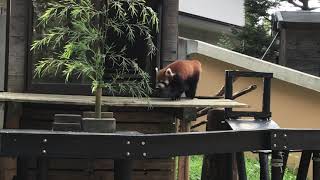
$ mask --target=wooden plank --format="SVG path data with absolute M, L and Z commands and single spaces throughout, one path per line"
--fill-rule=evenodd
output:
M 175 130 L 175 124 L 163 123 L 122 123 L 120 122 L 116 124 L 116 127 L 117 131 L 128 131 L 132 130 L 137 131 L 141 133 L 150 134 L 155 133 L 174 132 Z M 47 130 L 51 130 L 52 128 L 52 122 L 48 121 L 32 121 L 22 120 L 21 123 L 21 128 L 26 129 L 33 129 L 40 130 L 42 129 Z
M 79 171 L 84 170 L 88 168 L 88 159 L 55 159 L 49 158 L 48 161 L 48 169 L 53 170 L 62 170 Z M 133 161 L 133 169 L 136 170 L 154 170 L 152 171 L 159 170 L 167 171 L 175 169 L 174 168 L 174 159 L 168 158 L 170 159 L 161 159 L 141 160 L 137 160 Z M 113 160 L 107 159 L 95 159 L 93 163 L 93 166 L 95 170 L 100 171 L 109 171 L 113 169 Z M 31 159 L 33 160 L 28 163 L 28 168 L 32 169 L 36 169 L 37 165 L 36 159 Z
M 231 108 L 235 108 L 248 107 L 248 105 L 231 100 L 227 99 L 182 99 L 178 101 L 173 101 L 168 99 L 158 98 L 142 98 L 120 97 L 107 97 L 105 95 L 102 99 L 102 105 L 105 106 L 131 107 L 147 107 L 151 108 L 156 107 L 179 108 L 196 107 L 201 107 L 224 108 L 226 107 Z M 95 100 L 94 96 L 70 95 L 43 94 L 25 93 L 0 92 L 0 101 L 28 102 L 32 103 L 55 104 L 83 105 L 94 105 Z
M 173 174 L 175 174 L 171 171 L 133 171 L 133 180 L 172 180 L 174 179 Z M 76 172 L 70 171 L 49 171 L 48 180 L 88 180 L 89 176 L 87 172 L 83 171 Z M 95 172 L 94 173 L 94 179 L 105 180 L 113 180 L 113 172 L 111 171 L 97 171 Z M 34 180 L 36 176 L 36 171 L 30 171 L 27 180 Z
M 166 122 L 171 123 L 175 122 L 174 114 L 169 112 L 115 112 L 114 115 L 118 123 L 119 122 L 139 122 L 141 123 L 146 122 L 150 123 L 151 122 L 155 123 L 158 122 Z
M 175 126 L 174 124 L 162 123 L 147 123 L 143 124 L 139 123 L 119 123 L 115 126 L 117 127 L 117 131 L 127 131 L 132 130 L 137 131 L 141 133 L 147 134 L 158 133 L 167 133 L 174 132 L 175 130 Z
M 163 122 L 174 122 L 175 120 L 174 116 L 175 116 L 173 112 L 162 112 L 144 111 L 140 111 L 138 112 L 114 112 L 114 117 L 116 118 L 117 122 L 137 122 L 141 123 L 146 122 L 150 123 Z M 38 108 L 26 107 L 24 105 L 23 114 L 23 119 L 26 119 L 27 122 L 29 118 L 38 121 L 53 121 L 54 114 L 77 114 L 81 115 L 82 111 L 79 109 L 78 111 L 74 110 L 70 111 L 66 109 L 67 110 L 59 109 L 48 109 L 50 108 L 42 109 Z

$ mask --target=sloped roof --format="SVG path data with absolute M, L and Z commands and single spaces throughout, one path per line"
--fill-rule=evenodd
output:
M 320 23 L 320 12 L 304 11 L 279 11 L 275 13 L 277 21 L 282 22 L 300 23 Z
M 194 40 L 185 39 L 187 42 L 187 54 L 199 54 L 203 55 L 231 64 L 250 70 L 258 72 L 269 72 L 274 74 L 274 78 L 313 90 L 319 92 L 320 92 L 320 77 L 315 76 L 305 73 L 289 68 L 272 63 L 265 61 L 249 56 L 229 50 L 200 41 Z

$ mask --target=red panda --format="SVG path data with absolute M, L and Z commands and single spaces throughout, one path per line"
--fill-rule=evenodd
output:
M 156 68 L 157 73 L 156 78 L 157 83 L 156 84 L 156 89 L 160 91 L 160 96 L 165 96 L 170 98 L 174 100 L 180 99 L 183 92 L 185 92 L 187 98 L 194 98 L 196 91 L 198 82 L 200 77 L 201 69 L 201 63 L 197 60 L 177 60 L 158 71 Z

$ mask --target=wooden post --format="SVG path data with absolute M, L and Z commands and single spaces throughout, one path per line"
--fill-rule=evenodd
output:
M 189 156 L 180 156 L 178 162 L 178 180 L 188 180 L 189 178 Z M 189 121 L 180 121 L 180 132 L 190 132 L 191 126 L 191 122 Z
M 4 91 L 5 87 L 5 70 L 7 51 L 7 26 L 7 0 L 0 0 L 0 91 Z
M 194 108 L 183 108 L 182 110 L 177 116 L 180 121 L 180 127 L 179 132 L 190 132 L 191 128 L 191 121 L 192 121 L 196 120 L 197 116 L 197 110 Z M 178 180 L 188 180 L 189 178 L 189 157 L 187 156 L 180 156 L 178 162 Z
M 163 2 L 163 13 L 162 22 L 161 49 L 161 53 L 162 67 L 166 66 L 168 64 L 177 59 L 178 37 L 178 13 L 179 1 L 177 0 L 166 0 L 161 2 Z
M 233 153 L 222 153 L 220 154 L 209 154 L 204 156 L 203 164 L 202 169 L 202 173 L 201 180 L 214 180 L 218 179 L 229 180 L 236 180 L 238 177 L 235 158 L 235 154 Z M 225 115 L 224 110 L 210 110 L 208 113 L 207 121 L 208 119 L 207 127 L 206 131 L 223 130 L 230 129 L 225 121 Z
M 29 52 L 28 48 L 28 31 L 32 31 L 32 29 L 29 29 L 29 18 L 32 1 L 10 0 L 10 14 L 9 24 L 8 45 L 7 70 L 6 74 L 7 78 L 7 87 L 5 87 L 6 90 L 12 92 L 24 92 L 25 88 L 25 72 L 26 58 Z M 19 128 L 20 121 L 22 113 L 22 103 L 8 103 L 6 108 L 6 112 L 5 116 L 6 122 L 5 126 L 8 128 Z M 18 157 L 17 164 L 17 179 L 26 179 L 27 171 L 27 164 L 28 158 L 22 157 Z

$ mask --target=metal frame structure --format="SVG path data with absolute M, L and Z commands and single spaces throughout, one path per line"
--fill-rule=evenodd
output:
M 238 164 L 239 180 L 246 180 L 245 171 L 245 166 L 241 166 L 244 162 L 243 152 L 248 151 L 259 151 L 264 150 L 271 151 L 272 155 L 271 164 L 272 164 L 271 175 L 271 180 L 281 180 L 283 177 L 289 151 L 303 151 L 297 178 L 305 180 L 308 169 L 307 168 L 312 158 L 314 163 L 313 170 L 313 180 L 320 179 L 320 143 L 318 143 L 320 138 L 320 129 L 283 129 L 268 126 L 268 128 L 263 129 L 245 130 L 237 128 L 234 130 L 212 130 L 205 132 L 168 133 L 156 134 L 144 134 L 136 132 L 96 133 L 59 131 L 37 130 L 22 130 L 4 129 L 0 130 L 0 155 L 7 156 L 16 156 L 20 159 L 31 157 L 36 157 L 39 161 L 39 172 L 38 179 L 46 180 L 48 171 L 46 163 L 46 158 L 86 158 L 91 160 L 101 158 L 114 160 L 114 180 L 130 180 L 132 175 L 132 160 L 138 160 L 162 158 L 203 154 L 205 155 L 216 154 L 237 154 Z M 263 106 L 261 112 L 232 111 L 229 107 L 223 113 L 222 118 L 229 119 L 238 118 L 242 116 L 251 116 L 258 120 L 263 120 L 270 121 L 271 114 L 270 109 L 270 91 L 272 74 L 268 73 L 260 73 L 236 71 L 226 71 L 225 98 L 232 98 L 232 88 L 233 78 L 242 77 L 259 77 L 264 78 Z M 267 156 L 261 156 L 264 162 L 265 167 L 261 167 L 260 179 L 265 180 L 269 180 L 267 168 L 268 164 L 268 160 Z M 17 169 L 18 180 L 24 179 L 25 172 L 22 166 Z M 227 172 L 225 180 L 234 180 Z
M 2 129 L 0 133 L 1 149 L 0 154 L 7 156 L 30 157 L 41 157 L 102 158 L 108 158 L 117 160 L 115 171 L 115 175 L 122 174 L 127 176 L 118 176 L 115 180 L 124 179 L 129 180 L 131 160 L 169 157 L 201 154 L 226 153 L 260 150 L 272 150 L 273 154 L 279 154 L 284 151 L 295 150 L 308 150 L 314 153 L 313 159 L 316 163 L 314 169 L 315 179 L 319 179 L 320 170 L 318 162 L 318 156 L 320 148 L 320 130 L 292 129 L 279 129 L 244 131 L 226 131 L 178 133 L 150 134 L 143 134 L 132 132 L 122 132 L 111 134 L 96 133 L 76 132 L 67 132 L 36 130 L 16 130 Z M 282 167 L 284 165 L 280 162 L 278 168 L 272 170 L 272 180 L 277 180 L 282 179 Z M 282 157 L 272 156 L 273 161 Z
M 264 86 L 263 89 L 262 110 L 261 112 L 236 111 L 232 111 L 230 107 L 225 109 L 226 118 L 236 118 L 245 116 L 248 117 L 253 117 L 256 119 L 269 119 L 271 116 L 270 107 L 271 85 L 271 80 L 273 76 L 273 74 L 271 73 L 255 72 L 239 71 L 226 71 L 225 82 L 225 98 L 228 99 L 232 99 L 233 95 L 233 86 L 234 78 L 243 77 L 263 78 L 263 82 Z

